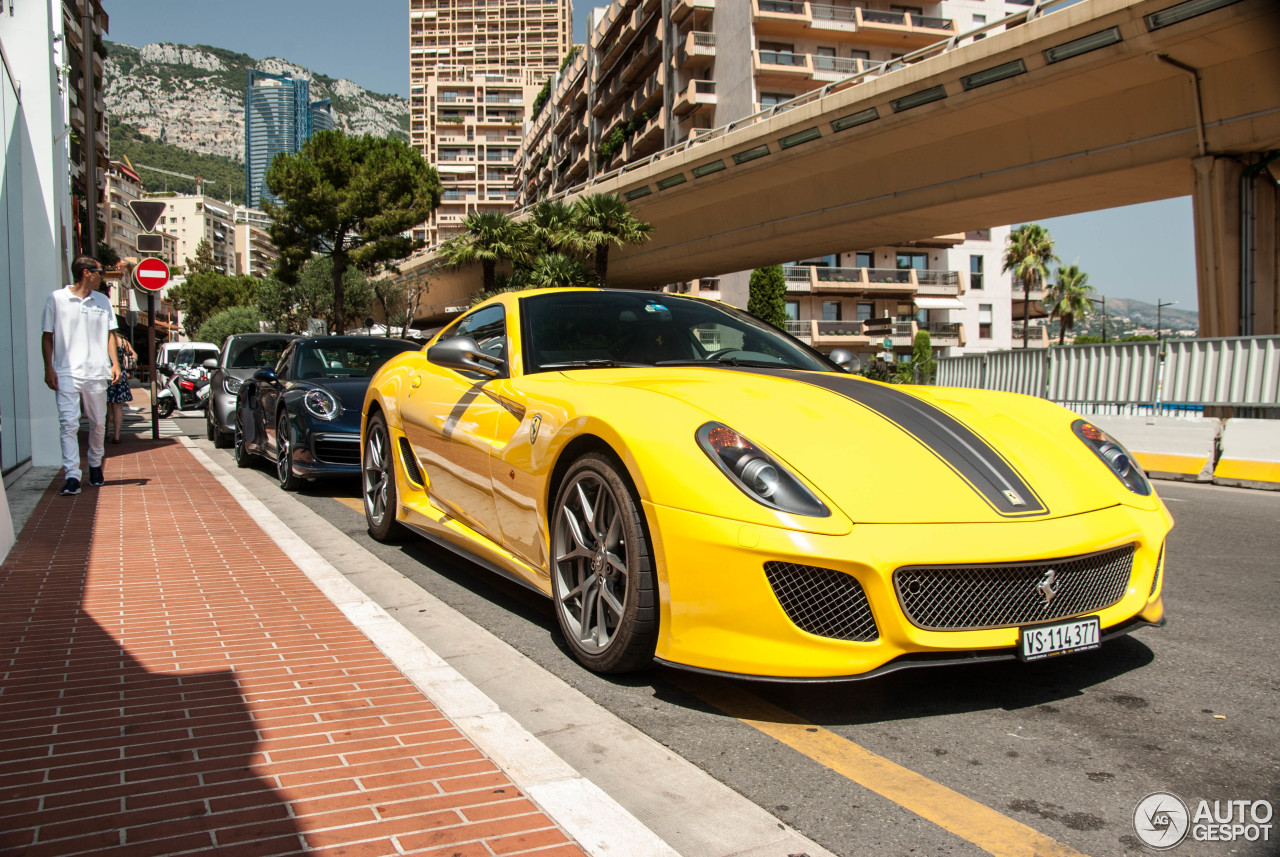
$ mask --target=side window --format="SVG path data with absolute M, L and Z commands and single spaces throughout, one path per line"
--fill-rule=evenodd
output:
M 283 353 L 274 367 L 277 377 L 283 379 L 287 376 L 287 367 L 288 367 L 295 349 L 291 344 Z
M 506 359 L 507 335 L 505 325 L 505 314 L 502 306 L 491 306 L 462 319 L 452 336 L 469 336 L 476 341 L 482 351 L 492 356 Z

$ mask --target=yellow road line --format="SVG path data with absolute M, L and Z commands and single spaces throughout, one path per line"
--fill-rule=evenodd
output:
M 819 727 L 744 690 L 724 682 L 679 675 L 672 680 L 688 692 L 824 766 L 998 857 L 1083 857 L 1077 851 L 974 800 L 869 751 L 827 729 Z
M 363 513 L 364 511 L 362 499 L 358 497 L 333 497 L 333 499 L 357 512 Z

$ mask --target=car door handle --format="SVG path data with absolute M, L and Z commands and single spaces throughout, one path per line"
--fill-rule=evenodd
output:
M 421 386 L 421 375 L 414 375 L 411 379 L 411 387 L 415 389 Z

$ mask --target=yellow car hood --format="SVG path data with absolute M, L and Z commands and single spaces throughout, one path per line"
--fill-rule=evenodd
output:
M 1154 509 L 1155 498 L 1132 496 L 1070 430 L 1075 414 L 1057 405 L 1030 397 L 957 389 L 884 385 L 841 374 L 755 369 L 666 368 L 656 371 L 613 375 L 608 383 L 660 393 L 699 409 L 764 447 L 857 523 L 954 523 L 1036 520 L 1074 515 L 1123 503 Z

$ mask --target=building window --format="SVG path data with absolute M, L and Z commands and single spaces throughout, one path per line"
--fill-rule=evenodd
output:
M 841 320 L 841 305 L 839 301 L 824 301 L 822 305 L 823 317 L 823 321 L 837 321 Z
M 867 321 L 872 318 L 874 310 L 874 304 L 869 302 L 865 303 L 861 302 L 857 304 L 857 320 L 861 322 Z
M 992 304 L 979 304 L 979 339 L 991 339 L 993 335 L 992 330 Z
M 860 268 L 874 268 L 874 254 L 870 251 L 859 251 L 855 253 L 855 267 Z
M 788 300 L 786 303 L 786 318 L 791 321 L 799 321 L 799 302 L 797 301 Z
M 984 257 L 979 255 L 970 255 L 970 289 L 980 290 L 984 288 L 983 271 Z
M 928 258 L 927 254 L 919 253 L 899 252 L 897 255 L 897 269 L 904 270 L 914 269 L 918 271 L 923 271 L 928 269 Z
M 796 96 L 785 93 L 761 93 L 760 98 L 760 105 L 762 110 L 790 100 Z

